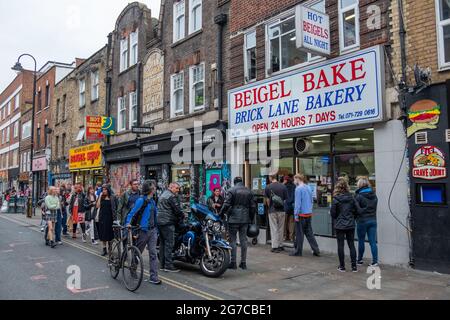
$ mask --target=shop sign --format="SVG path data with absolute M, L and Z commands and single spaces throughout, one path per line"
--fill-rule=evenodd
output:
M 229 91 L 229 111 L 230 139 L 237 138 L 255 137 L 259 134 L 312 132 L 318 130 L 355 125 L 370 124 L 384 120 L 383 98 L 384 94 L 384 54 L 381 46 L 376 46 L 301 69 Z
M 302 5 L 298 5 L 296 8 L 296 44 L 299 49 L 318 55 L 330 55 L 331 51 L 330 28 L 329 15 L 317 11 Z
M 69 156 L 69 169 L 72 170 L 87 169 L 94 168 L 98 168 L 102 166 L 102 158 L 101 143 L 96 143 L 98 144 L 93 144 L 72 149 L 70 149 Z
M 47 170 L 47 158 L 45 157 L 40 157 L 42 158 L 33 159 L 32 166 L 32 171 L 35 172 L 39 171 L 43 171 Z
M 146 153 L 158 151 L 159 147 L 159 145 L 157 144 L 152 144 L 150 145 L 144 145 L 143 148 L 143 152 Z
M 407 136 L 410 137 L 415 133 L 422 130 L 433 129 L 437 129 L 440 117 L 441 112 L 441 108 L 439 104 L 432 100 L 425 99 L 416 102 L 410 106 L 408 113 L 408 117 L 412 124 L 407 130 Z
M 19 174 L 19 181 L 22 182 L 28 182 L 29 180 L 30 174 L 27 172 L 23 172 Z
M 104 138 L 102 131 L 103 117 L 99 116 L 87 116 L 86 119 L 86 140 L 99 140 Z
M 413 158 L 413 169 L 412 176 L 415 178 L 429 180 L 434 180 L 448 177 L 447 176 L 445 158 L 444 153 L 438 148 L 434 146 L 424 146 L 417 150 Z

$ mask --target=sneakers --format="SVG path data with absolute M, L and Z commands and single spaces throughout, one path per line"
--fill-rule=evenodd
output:
M 273 253 L 281 253 L 281 252 L 280 248 L 274 248 L 270 251 Z
M 340 272 L 345 273 L 346 271 L 345 267 L 338 267 L 337 271 L 338 270 Z
M 172 267 L 170 268 L 166 268 L 162 271 L 172 273 L 176 273 L 180 272 L 180 269 L 174 268 L 176 267 Z
M 352 266 L 352 271 L 353 273 L 357 273 L 358 272 L 357 267 L 358 266 Z
M 50 244 L 51 248 L 55 248 L 56 247 L 56 243 L 54 241 L 50 241 Z
M 162 284 L 162 281 L 160 280 L 154 281 L 150 279 L 148 279 L 144 281 L 151 283 L 149 284 L 160 285 Z
M 58 245 L 62 245 L 64 243 L 62 241 L 58 241 L 57 244 Z
M 313 255 L 316 257 L 320 257 L 321 256 L 319 252 L 313 252 Z
M 236 270 L 237 268 L 237 267 L 236 263 L 230 263 L 229 267 L 227 268 L 229 269 Z
M 362 261 L 357 261 L 357 266 L 363 266 L 364 264 L 365 263 L 361 260 Z
M 98 242 L 96 240 L 92 239 L 91 241 L 92 245 L 98 245 Z
M 245 262 L 243 262 L 238 266 L 243 270 L 247 270 L 247 266 Z
M 82 235 L 82 242 L 84 243 L 88 242 L 86 240 L 87 236 L 84 232 Z
M 368 265 L 371 267 L 379 267 L 379 264 L 377 263 L 372 263 Z

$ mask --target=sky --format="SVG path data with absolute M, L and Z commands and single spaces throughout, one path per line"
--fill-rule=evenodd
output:
M 107 36 L 114 28 L 117 17 L 131 0 L 0 0 L 0 41 L 1 45 L 0 56 L 0 92 L 2 92 L 15 77 L 16 73 L 10 69 L 15 63 L 19 55 L 23 53 L 29 53 L 37 59 L 38 70 L 48 61 L 55 61 L 67 63 L 72 63 L 76 58 L 87 58 L 104 46 L 107 42 Z M 140 0 L 151 9 L 153 17 L 159 18 L 160 0 Z M 32 59 L 25 57 L 20 60 L 25 69 L 34 69 L 34 64 Z

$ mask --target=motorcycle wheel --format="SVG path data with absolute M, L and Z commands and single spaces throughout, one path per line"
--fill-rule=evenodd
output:
M 207 277 L 213 278 L 217 278 L 224 274 L 228 268 L 230 263 L 231 257 L 230 250 L 225 249 L 218 247 L 212 247 L 211 250 L 212 259 L 209 259 L 208 255 L 205 253 L 200 261 L 200 265 L 202 273 Z

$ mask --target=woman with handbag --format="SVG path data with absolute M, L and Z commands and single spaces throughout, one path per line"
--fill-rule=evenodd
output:
M 90 236 L 91 238 L 91 242 L 94 246 L 98 244 L 97 239 L 98 241 L 98 228 L 95 221 L 97 213 L 96 202 L 96 192 L 93 186 L 88 187 L 88 192 L 86 198 L 86 203 L 85 205 L 87 209 L 86 213 L 86 217 L 85 217 L 87 225 L 87 229 L 86 233 L 91 235 Z
M 82 187 L 80 183 L 75 184 L 75 192 L 71 198 L 70 205 L 70 212 L 72 216 L 73 227 L 72 232 L 72 238 L 75 239 L 77 238 L 76 233 L 78 224 L 80 225 L 82 232 L 82 241 L 85 242 L 87 237 L 86 234 L 85 217 L 86 209 L 85 205 L 86 201 L 86 196 L 82 191 Z
M 110 252 L 111 250 L 111 242 L 114 238 L 113 226 L 113 222 L 115 219 L 117 203 L 116 204 L 116 199 L 108 185 L 104 185 L 102 188 L 102 192 L 97 200 L 96 208 L 99 209 L 98 216 L 98 228 L 99 238 L 103 245 L 103 251 L 102 256 L 106 256 L 108 254 L 107 245 Z

